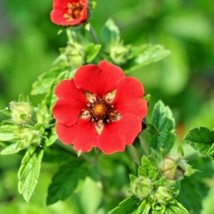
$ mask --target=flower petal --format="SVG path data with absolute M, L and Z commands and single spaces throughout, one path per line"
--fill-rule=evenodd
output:
M 57 123 L 56 127 L 56 131 L 60 140 L 65 144 L 73 144 L 76 151 L 82 152 L 86 152 L 90 151 L 93 147 L 97 146 L 98 138 L 98 136 L 95 130 L 94 125 L 94 124 L 88 121 L 80 120 L 79 119 L 78 123 L 71 127 L 65 126 L 59 123 Z
M 70 126 L 77 122 L 78 119 L 82 110 L 86 108 L 86 100 L 84 95 L 82 92 L 77 90 L 74 85 L 72 80 L 64 80 L 57 86 L 55 92 L 59 99 L 53 108 L 53 115 L 56 120 L 61 123 L 65 125 Z
M 120 68 L 105 61 L 101 61 L 98 66 L 94 65 L 88 65 L 80 67 L 77 71 L 74 77 L 74 83 L 77 88 L 86 91 L 97 94 L 98 96 L 102 96 L 113 90 L 117 87 L 118 82 L 125 77 L 123 72 Z
M 72 106 L 71 104 L 66 102 L 63 100 L 58 100 L 53 108 L 53 115 L 56 120 L 61 123 L 67 126 L 71 126 L 75 123 L 76 123 L 84 106 L 82 106 L 78 105 L 78 102 L 75 106 L 75 102 Z
M 142 85 L 138 80 L 134 78 L 128 77 L 129 78 L 125 78 L 119 82 L 117 90 L 115 100 L 114 98 L 113 104 L 117 110 L 121 115 L 129 114 L 133 114 L 141 118 L 146 116 L 147 112 L 147 103 L 142 97 L 144 94 L 143 86 Z
M 84 93 L 83 93 L 76 88 L 74 84 L 73 80 L 62 80 L 57 86 L 55 90 L 55 93 L 58 98 L 61 99 L 68 101 L 73 104 L 74 101 L 82 103 L 86 103 L 86 99 Z
M 116 152 L 121 152 L 125 150 L 125 146 L 128 145 L 132 144 L 135 138 L 139 133 L 140 132 L 142 127 L 141 124 L 141 120 L 140 118 L 130 114 L 127 114 L 118 121 L 110 124 L 106 125 L 99 139 L 99 142 L 98 147 L 102 152 L 106 154 L 110 154 Z

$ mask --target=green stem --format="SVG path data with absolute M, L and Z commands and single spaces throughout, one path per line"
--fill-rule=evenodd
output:
M 100 43 L 96 33 L 92 26 L 90 26 L 89 31 L 94 42 L 94 43 L 99 44 Z

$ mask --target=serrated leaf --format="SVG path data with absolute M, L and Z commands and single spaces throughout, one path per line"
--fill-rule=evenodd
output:
M 86 62 L 89 63 L 99 54 L 101 47 L 101 45 L 99 44 L 95 44 L 91 43 L 87 45 L 85 50 L 86 54 L 85 52 L 86 56 Z
M 200 128 L 195 128 L 189 131 L 189 132 L 185 137 L 184 139 L 195 149 L 200 153 L 203 155 L 211 156 L 214 157 L 214 130 L 211 130 L 205 127 L 198 127 Z
M 119 204 L 119 205 L 108 213 L 109 214 L 130 214 L 134 212 L 137 208 L 140 201 L 139 199 L 134 196 L 131 196 L 127 198 L 120 203 Z
M 176 201 L 175 203 L 170 204 L 167 206 L 166 207 L 165 214 L 189 214 L 189 213 L 184 206 L 180 203 Z
M 77 187 L 79 181 L 85 178 L 88 174 L 87 170 L 86 169 L 83 165 L 81 160 L 75 159 L 73 159 L 68 162 L 62 165 L 59 169 L 54 175 L 48 189 L 48 195 L 46 200 L 46 204 L 49 205 L 53 204 L 58 201 L 67 199 L 75 190 Z
M 138 174 L 139 176 L 143 176 L 147 177 L 151 179 L 154 179 L 156 176 L 158 171 L 157 170 L 153 165 L 151 161 L 145 156 L 143 156 L 141 160 L 141 166 L 139 166 L 138 170 Z
M 147 65 L 161 60 L 168 56 L 170 53 L 171 52 L 163 47 L 164 46 L 158 45 L 149 44 L 145 44 L 139 47 L 135 47 L 132 51 L 133 58 L 132 65 L 134 65 L 129 68 L 126 73 L 129 73 L 141 68 L 142 67 Z
M 109 19 L 105 24 L 103 29 L 102 32 L 102 39 L 104 44 L 111 43 L 115 43 L 119 42 L 120 38 L 120 33 L 119 29 L 116 25 L 112 19 Z
M 41 149 L 37 147 L 31 147 L 25 154 L 25 155 L 22 160 L 21 165 L 18 172 L 18 187 L 19 193 L 23 195 L 24 199 L 28 202 L 30 199 L 33 193 L 38 182 L 39 174 L 40 176 L 41 163 L 44 151 Z
M 165 106 L 163 102 L 162 101 L 158 101 L 155 105 L 153 111 L 151 120 L 151 124 L 154 126 L 155 126 L 159 133 L 159 136 L 151 134 L 150 135 L 150 143 L 151 145 L 155 150 L 160 149 L 162 150 L 164 154 L 168 153 L 172 147 L 174 143 L 175 139 L 175 121 L 173 117 L 172 113 L 169 107 Z

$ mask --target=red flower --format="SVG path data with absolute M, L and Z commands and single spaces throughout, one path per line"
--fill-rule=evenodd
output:
M 96 65 L 86 65 L 79 68 L 72 80 L 63 80 L 56 88 L 55 92 L 58 99 L 53 109 L 53 114 L 57 122 L 56 129 L 59 139 L 65 144 L 73 144 L 76 151 L 83 152 L 88 152 L 94 147 L 98 148 L 103 152 L 107 154 L 120 151 L 124 151 L 126 145 L 132 144 L 135 138 L 141 130 L 142 126 L 142 121 L 147 113 L 147 103 L 142 97 L 144 94 L 143 87 L 137 79 L 130 77 L 125 77 L 123 71 L 118 67 L 105 61 L 101 61 L 98 66 Z
M 51 13 L 51 21 L 56 24 L 58 25 L 62 25 L 66 26 L 71 25 L 77 25 L 87 20 L 87 14 L 88 4 L 88 0 L 53 0 L 53 9 Z

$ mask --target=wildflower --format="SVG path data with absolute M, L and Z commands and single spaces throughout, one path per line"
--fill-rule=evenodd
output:
M 105 61 L 101 61 L 98 65 L 89 65 L 81 66 L 77 71 L 73 79 L 69 80 L 63 80 L 56 88 L 55 93 L 58 99 L 53 109 L 53 114 L 57 122 L 56 129 L 59 139 L 65 144 L 73 144 L 76 151 L 81 152 L 88 152 L 94 147 L 99 148 L 103 153 L 108 154 L 115 152 L 124 151 L 126 145 L 132 144 L 135 138 L 141 130 L 142 126 L 142 121 L 147 113 L 147 102 L 142 98 L 144 94 L 143 88 L 141 84 L 137 79 L 130 77 L 125 77 L 124 72 L 118 67 Z
M 67 26 L 72 25 L 70 26 L 78 25 L 86 21 L 87 20 L 88 0 L 53 0 L 53 9 L 51 13 L 51 21 L 56 24 L 59 25 Z

